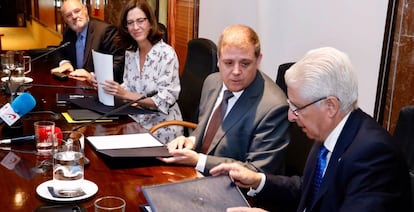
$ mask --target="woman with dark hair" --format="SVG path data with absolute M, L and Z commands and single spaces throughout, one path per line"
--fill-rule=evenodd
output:
M 119 25 L 119 35 L 117 42 L 126 49 L 125 56 L 125 66 L 123 80 L 123 85 L 113 81 L 106 81 L 101 83 L 105 92 L 119 98 L 131 101 L 135 100 L 153 91 L 157 91 L 156 95 L 146 98 L 139 102 L 141 107 L 156 109 L 157 113 L 133 115 L 131 117 L 145 128 L 149 128 L 155 124 L 167 120 L 182 120 L 181 113 L 176 102 L 180 91 L 179 72 L 179 65 L 177 56 L 174 49 L 163 41 L 163 32 L 158 28 L 158 24 L 153 10 L 146 0 L 131 0 L 126 4 L 121 13 Z M 161 141 L 166 143 L 182 134 L 184 128 L 177 126 L 172 126 L 158 130 L 155 135 Z

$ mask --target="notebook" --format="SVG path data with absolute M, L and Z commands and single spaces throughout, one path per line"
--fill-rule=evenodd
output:
M 241 206 L 250 207 L 247 201 L 238 188 L 231 180 L 229 176 L 225 175 L 214 177 L 213 176 L 200 178 L 193 180 L 189 180 L 173 183 L 150 186 L 144 186 L 142 189 L 150 207 L 152 212 L 174 211 L 187 212 L 201 211 L 206 212 L 210 211 L 214 212 L 219 211 L 226 211 L 226 208 Z

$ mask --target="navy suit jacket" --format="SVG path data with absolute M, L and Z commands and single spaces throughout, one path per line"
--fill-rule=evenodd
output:
M 359 109 L 351 113 L 338 139 L 333 151 L 320 188 L 313 203 L 307 207 L 306 212 L 319 211 L 409 211 L 409 202 L 410 192 L 408 170 L 396 143 L 392 139 L 389 133 L 370 117 Z M 257 196 L 261 203 L 265 202 L 280 206 L 284 209 L 288 208 L 292 209 L 297 207 L 297 211 L 304 211 L 315 168 L 317 153 L 321 143 L 314 143 L 306 163 L 303 179 L 297 176 L 289 177 L 283 176 L 267 175 L 265 187 Z
M 85 51 L 83 65 L 82 67 L 77 67 L 76 56 L 76 46 L 77 34 L 68 27 L 64 33 L 63 38 L 61 45 L 69 41 L 71 43 L 66 47 L 62 48 L 57 54 L 57 63 L 63 60 L 69 60 L 75 69 L 79 68 L 83 68 L 90 72 L 94 72 L 94 68 L 92 54 L 92 49 L 101 53 L 110 54 L 114 56 L 113 60 L 114 80 L 121 83 L 123 79 L 124 59 L 125 51 L 120 48 L 119 46 L 114 43 L 114 38 L 117 34 L 117 30 L 116 27 L 109 24 L 96 19 L 91 18 L 88 24 L 88 27 L 85 45 Z
M 285 150 L 289 140 L 288 130 L 289 124 L 287 117 L 288 108 L 285 94 L 271 79 L 258 70 L 255 79 L 244 91 L 223 121 L 221 126 L 214 137 L 207 153 L 207 160 L 204 174 L 208 175 L 211 168 L 223 162 L 231 162 L 238 161 L 244 163 L 244 165 L 254 170 L 272 173 L 283 174 L 285 162 L 284 158 L 285 154 Z M 214 105 L 222 88 L 223 82 L 219 72 L 208 75 L 203 86 L 199 109 L 199 121 L 197 127 L 192 134 L 196 138 L 196 151 L 200 150 L 209 118 L 213 110 Z

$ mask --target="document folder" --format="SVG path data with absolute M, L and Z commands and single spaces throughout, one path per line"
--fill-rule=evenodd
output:
M 150 134 L 148 133 L 140 133 L 136 134 L 115 135 L 101 136 L 90 136 L 86 138 L 92 145 L 96 151 L 111 157 L 116 158 L 143 157 L 166 157 L 171 156 L 168 151 L 167 147 Z
M 69 99 L 70 102 L 82 108 L 87 109 L 103 114 L 110 112 L 123 105 L 128 103 L 126 103 L 122 101 L 116 101 L 115 106 L 107 106 L 99 102 L 97 98 L 79 98 L 75 99 Z M 140 114 L 142 114 L 154 113 L 154 111 L 144 109 L 130 106 L 124 109 L 113 114 L 111 114 L 117 116 L 121 115 Z
M 92 120 L 97 119 L 103 115 L 87 109 L 68 109 L 68 113 L 72 118 L 72 119 L 76 121 L 87 120 Z M 112 120 L 119 119 L 119 117 L 117 116 L 108 116 L 110 117 L 105 117 L 99 119 L 101 120 Z
M 206 177 L 193 180 L 190 180 L 173 183 L 150 186 L 144 186 L 142 189 L 145 196 L 153 212 L 175 211 L 186 212 L 195 212 L 200 211 L 207 212 L 226 211 L 226 208 L 241 206 L 250 207 L 247 201 L 240 191 L 238 187 L 231 181 L 230 177 L 226 175 L 214 177 Z

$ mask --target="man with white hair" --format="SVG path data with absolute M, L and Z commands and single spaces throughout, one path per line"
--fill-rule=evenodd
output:
M 251 188 L 248 194 L 255 195 L 258 201 L 267 207 L 278 206 L 281 211 L 289 211 L 293 210 L 310 212 L 315 211 L 411 211 L 409 203 L 410 191 L 408 170 L 400 152 L 390 134 L 373 119 L 359 108 L 357 104 L 358 94 L 358 82 L 351 63 L 346 54 L 331 47 L 325 47 L 310 51 L 286 72 L 285 79 L 287 86 L 289 108 L 288 119 L 298 125 L 307 136 L 315 141 L 305 165 L 303 177 L 295 176 L 290 177 L 265 174 L 254 172 L 236 164 L 222 164 L 209 171 L 213 175 L 228 173 L 238 186 Z M 262 211 L 257 208 L 232 208 L 227 211 Z

